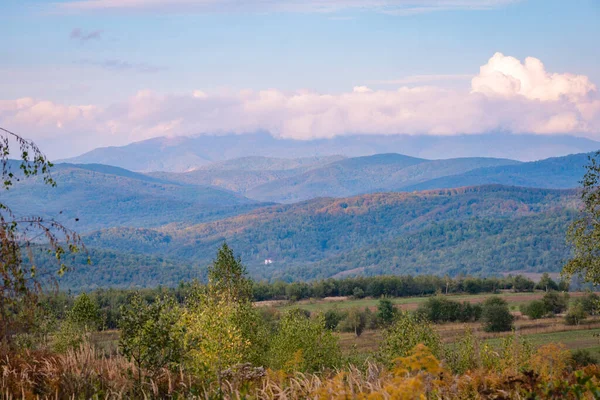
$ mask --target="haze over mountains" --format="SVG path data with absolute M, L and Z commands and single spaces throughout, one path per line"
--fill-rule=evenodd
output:
M 504 134 L 500 133 L 492 134 L 436 136 L 428 135 L 360 135 L 337 136 L 329 139 L 296 140 L 275 138 L 267 133 L 233 135 L 205 135 L 192 137 L 156 138 L 119 147 L 111 147 L 99 148 L 74 158 L 62 161 L 73 163 L 94 163 L 112 165 L 139 172 L 163 171 L 174 172 L 188 171 L 214 162 L 252 156 L 296 158 L 337 155 L 353 157 L 387 153 L 397 153 L 418 158 L 433 159 L 443 159 L 463 157 L 484 157 L 503 158 L 524 161 L 532 161 L 557 156 L 595 151 L 600 148 L 600 143 L 589 139 L 565 135 Z

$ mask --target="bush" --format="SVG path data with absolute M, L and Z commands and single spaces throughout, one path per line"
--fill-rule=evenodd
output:
M 428 320 L 423 315 L 406 311 L 402 311 L 398 315 L 393 324 L 388 328 L 383 331 L 383 339 L 380 345 L 379 356 L 384 362 L 391 363 L 397 358 L 407 356 L 414 347 L 419 344 L 423 344 L 429 348 L 437 358 L 441 358 L 444 351 L 440 336 Z
M 127 306 L 122 306 L 121 311 L 122 316 L 119 322 L 121 332 L 119 344 L 122 354 L 135 362 L 139 372 L 142 368 L 154 372 L 163 367 L 178 364 L 181 360 L 183 348 L 181 331 L 176 328 L 181 312 L 176 302 L 171 297 L 163 297 L 150 304 L 143 300 L 140 294 L 135 294 Z
M 499 297 L 490 297 L 484 301 L 482 308 L 482 318 L 484 330 L 488 332 L 497 332 L 510 331 L 513 326 L 514 317 L 510 313 L 507 302 Z
M 275 369 L 282 369 L 288 371 L 318 371 L 328 368 L 336 367 L 342 361 L 337 339 L 330 330 L 326 329 L 324 315 L 319 315 L 311 320 L 297 310 L 290 310 L 282 317 L 276 334 L 272 341 L 269 356 L 270 366 Z
M 481 305 L 473 305 L 468 302 L 461 303 L 448 299 L 443 296 L 437 296 L 427 299 L 427 301 L 420 305 L 417 312 L 425 317 L 430 321 L 435 322 L 451 322 L 455 321 L 468 322 L 480 320 L 481 312 Z
M 325 325 L 327 329 L 331 330 L 335 330 L 338 326 L 340 322 L 346 318 L 347 313 L 334 308 L 328 310 L 324 313 Z
M 340 330 L 344 332 L 354 332 L 357 338 L 359 337 L 367 326 L 367 315 L 362 311 L 358 308 L 351 308 L 344 319 L 340 325 Z
M 548 313 L 560 314 L 567 310 L 568 305 L 569 297 L 568 293 L 565 293 L 561 296 L 558 292 L 552 291 L 551 292 L 547 292 L 544 296 L 542 300 Z
M 567 325 L 578 325 L 588 317 L 581 302 L 577 302 L 571 306 L 567 313 L 565 317 L 565 321 Z
M 521 307 L 521 312 L 525 315 L 532 319 L 539 319 L 544 317 L 548 312 L 545 305 L 543 301 L 539 300 L 534 300 L 529 303 Z
M 590 352 L 589 350 L 585 349 L 581 349 L 572 351 L 571 356 L 573 364 L 577 367 L 583 367 L 589 365 L 598 364 L 599 362 L 598 357 Z

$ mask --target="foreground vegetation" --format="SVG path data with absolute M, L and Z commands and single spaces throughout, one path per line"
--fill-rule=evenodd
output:
M 355 293 L 344 301 L 352 306 L 307 310 L 302 302 L 290 305 L 290 300 L 276 300 L 274 304 L 256 303 L 257 285 L 246 277 L 245 269 L 228 246 L 224 244 L 209 272 L 208 285 L 182 285 L 179 289 L 124 293 L 118 313 L 107 314 L 104 293 L 78 294 L 66 307 L 56 295 L 40 299 L 42 309 L 30 329 L 13 335 L 0 348 L 0 392 L 7 398 L 257 398 L 340 398 L 409 399 L 424 396 L 430 398 L 521 398 L 529 396 L 564 398 L 592 397 L 600 393 L 600 372 L 594 351 L 571 352 L 564 344 L 537 342 L 528 335 L 515 332 L 521 320 L 515 322 L 515 304 L 507 301 L 509 293 L 526 307 L 532 301 L 540 301 L 548 307 L 543 317 L 566 326 L 564 318 L 555 315 L 589 300 L 580 326 L 600 327 L 595 318 L 598 310 L 596 293 L 580 293 L 570 298 L 558 292 L 514 292 L 519 288 L 530 291 L 534 285 L 522 277 L 488 281 L 469 278 L 445 280 L 449 295 L 435 294 L 426 297 L 396 298 L 405 304 L 394 304 L 391 298 L 365 299 L 359 290 L 361 280 L 347 279 L 332 286 Z M 382 282 L 407 282 L 406 277 L 366 279 L 371 288 Z M 364 335 L 373 337 L 374 332 L 376 337 L 372 347 L 359 349 L 356 342 Z M 558 289 L 560 285 L 545 275 L 537 287 Z M 106 330 L 109 314 L 118 330 Z M 375 302 L 375 307 L 357 307 L 356 302 Z M 496 294 L 500 282 L 512 288 Z M 450 334 L 453 325 L 460 328 L 460 334 Z M 414 304 L 410 311 L 402 308 L 406 304 Z M 492 292 L 480 293 L 489 284 Z M 465 294 L 465 287 L 478 294 Z M 419 278 L 421 283 L 437 280 Z M 313 283 L 310 291 L 323 284 Z

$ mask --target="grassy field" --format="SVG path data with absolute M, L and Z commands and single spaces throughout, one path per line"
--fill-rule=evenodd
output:
M 307 310 L 311 312 L 320 311 L 326 311 L 329 309 L 336 308 L 341 310 L 353 308 L 368 308 L 375 310 L 379 299 L 372 298 L 356 299 L 344 297 L 333 297 L 331 298 L 304 300 L 292 303 L 284 301 L 276 301 L 258 302 L 257 305 L 272 306 L 282 311 L 294 308 L 299 308 Z M 521 305 L 543 297 L 544 292 L 538 292 L 516 293 L 508 291 L 494 295 L 489 293 L 470 295 L 448 295 L 447 297 L 453 300 L 462 302 L 467 301 L 471 303 L 481 303 L 487 298 L 493 296 L 498 296 L 504 298 L 509 304 L 512 310 L 517 310 Z M 391 301 L 400 308 L 406 310 L 413 310 L 417 309 L 419 305 L 427 300 L 431 296 L 424 296 L 420 297 L 393 298 Z M 581 292 L 570 293 L 571 299 L 579 297 L 586 293 Z
M 570 349 L 590 349 L 600 354 L 600 339 L 593 334 L 600 334 L 600 318 L 591 318 L 578 326 L 569 326 L 564 323 L 564 319 L 559 317 L 534 320 L 520 317 L 518 310 L 520 306 L 536 299 L 540 299 L 544 296 L 544 292 L 525 293 L 516 293 L 508 291 L 495 295 L 505 299 L 516 316 L 515 328 L 518 333 L 528 337 L 534 346 L 559 342 L 564 344 Z M 361 299 L 345 298 L 340 297 L 299 301 L 294 303 L 284 302 L 266 302 L 261 305 L 274 307 L 282 312 L 296 307 L 313 312 L 323 312 L 333 308 L 341 310 L 356 308 L 368 308 L 376 310 L 378 299 L 368 298 Z M 375 330 L 365 331 L 358 339 L 353 333 L 339 333 L 341 347 L 346 354 L 368 354 L 376 351 L 382 338 L 381 331 Z M 445 342 L 453 342 L 459 340 L 468 328 L 478 336 L 494 345 L 499 344 L 502 337 L 512 333 L 489 334 L 483 331 L 480 323 L 448 323 L 435 325 Z M 416 310 L 420 304 L 426 301 L 429 296 L 422 297 L 396 298 L 390 300 L 399 308 L 405 310 Z M 474 295 L 448 295 L 453 300 L 462 302 L 481 303 L 493 294 L 486 293 Z M 586 294 L 582 292 L 570 293 L 571 301 Z

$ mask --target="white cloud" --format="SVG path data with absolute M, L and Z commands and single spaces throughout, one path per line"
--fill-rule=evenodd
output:
M 167 12 L 178 12 L 182 11 L 203 13 L 224 12 L 271 12 L 332 13 L 346 11 L 370 11 L 398 15 L 407 15 L 445 10 L 482 10 L 494 8 L 520 1 L 521 0 L 246 0 L 242 1 L 236 0 L 71 0 L 54 3 L 54 7 L 63 12 L 89 12 L 101 10 L 145 10 Z
M 0 101 L 0 125 L 34 138 L 65 137 L 86 134 L 91 147 L 107 142 L 107 136 L 116 144 L 153 137 L 228 132 L 238 133 L 268 131 L 277 136 L 300 139 L 351 134 L 437 134 L 444 135 L 478 133 L 501 130 L 516 133 L 574 133 L 600 139 L 600 99 L 595 86 L 584 76 L 547 72 L 539 60 L 530 57 L 524 62 L 496 53 L 481 69 L 480 74 L 472 79 L 471 90 L 451 90 L 433 86 L 401 87 L 395 90 L 373 90 L 361 85 L 346 93 L 328 94 L 306 91 L 287 93 L 276 89 L 217 93 L 195 90 L 185 94 L 161 94 L 151 91 L 141 91 L 128 99 L 108 107 L 67 105 L 29 98 Z
M 524 63 L 513 57 L 505 56 L 501 53 L 496 53 L 486 64 L 480 68 L 480 74 L 472 79 L 472 91 L 476 92 L 509 97 L 519 95 L 531 99 L 546 101 L 556 101 L 563 97 L 576 101 L 580 98 L 596 91 L 596 87 L 586 76 L 569 74 L 548 73 L 540 60 L 532 57 L 527 57 Z

